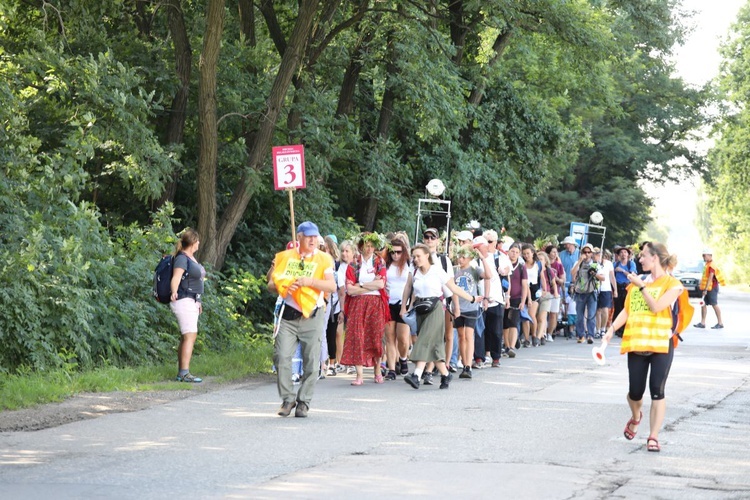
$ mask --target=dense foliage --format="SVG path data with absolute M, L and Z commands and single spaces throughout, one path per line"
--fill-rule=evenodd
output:
M 723 63 L 719 83 L 725 102 L 724 111 L 717 126 L 717 142 L 710 155 L 713 167 L 706 186 L 708 219 L 704 225 L 712 232 L 708 235 L 717 248 L 717 258 L 725 265 L 724 269 L 730 279 L 742 283 L 750 283 L 750 268 L 746 264 L 746 257 L 750 251 L 750 55 L 750 3 L 741 10 L 722 51 Z
M 414 231 L 416 202 L 430 178 L 444 179 L 456 224 L 475 219 L 529 241 L 542 234 L 566 234 L 571 220 L 586 220 L 593 210 L 603 212 L 611 241 L 632 242 L 647 222 L 650 202 L 638 185 L 639 179 L 664 180 L 704 169 L 704 162 L 686 144 L 701 117 L 704 92 L 688 88 L 671 73 L 670 52 L 684 32 L 679 4 L 673 0 L 537 0 L 325 1 L 217 0 L 111 1 L 75 0 L 39 1 L 5 0 L 0 6 L 0 240 L 3 266 L 0 295 L 7 313 L 0 319 L 1 369 L 44 368 L 71 354 L 82 364 L 138 362 L 166 355 L 175 328 L 167 310 L 148 298 L 151 269 L 173 239 L 172 224 L 197 226 L 202 236 L 201 260 L 218 273 L 212 276 L 203 338 L 214 346 L 253 331 L 252 324 L 268 320 L 269 296 L 260 301 L 259 283 L 274 252 L 283 246 L 289 232 L 286 194 L 273 190 L 270 145 L 298 143 L 305 144 L 308 188 L 295 194 L 296 220 L 315 219 L 326 233 L 346 234 L 357 228 Z

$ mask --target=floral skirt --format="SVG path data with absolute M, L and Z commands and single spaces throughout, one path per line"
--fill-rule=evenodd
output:
M 340 363 L 344 365 L 354 365 L 373 366 L 373 358 L 379 360 L 383 354 L 383 342 L 385 319 L 385 313 L 383 303 L 380 295 L 361 295 L 347 298 L 348 306 L 348 315 L 346 319 L 346 330 L 342 355 Z

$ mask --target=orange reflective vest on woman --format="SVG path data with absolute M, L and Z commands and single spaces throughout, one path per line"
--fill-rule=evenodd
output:
M 665 353 L 669 352 L 670 339 L 673 326 L 672 307 L 667 307 L 657 313 L 653 313 L 647 305 L 643 294 L 647 293 L 658 301 L 661 296 L 669 290 L 681 286 L 680 281 L 669 275 L 665 275 L 660 278 L 646 285 L 642 293 L 633 284 L 629 285 L 625 305 L 628 316 L 621 344 L 621 354 L 632 352 L 642 352 Z
M 271 276 L 280 296 L 285 298 L 289 292 L 299 306 L 303 315 L 306 319 L 320 305 L 321 291 L 311 287 L 300 287 L 290 293 L 288 289 L 299 277 L 308 277 L 316 279 L 325 279 L 325 271 L 334 267 L 332 258 L 329 254 L 316 250 L 312 256 L 302 258 L 296 248 L 276 253 L 274 261 L 274 267 Z

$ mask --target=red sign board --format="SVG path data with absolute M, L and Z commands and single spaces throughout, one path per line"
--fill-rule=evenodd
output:
M 289 188 L 302 189 L 306 187 L 304 155 L 304 145 L 290 145 L 288 146 L 280 146 L 272 148 L 272 154 L 274 174 L 274 185 L 276 190 L 283 190 Z

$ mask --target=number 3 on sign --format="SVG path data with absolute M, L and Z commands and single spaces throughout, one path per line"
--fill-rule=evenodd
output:
M 304 145 L 292 145 L 290 146 L 281 146 L 272 148 L 272 152 L 274 172 L 274 183 L 276 191 L 290 188 L 301 189 L 306 187 L 304 156 Z

